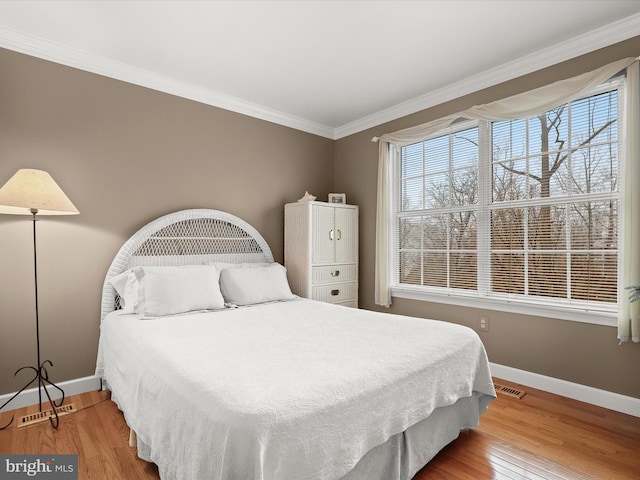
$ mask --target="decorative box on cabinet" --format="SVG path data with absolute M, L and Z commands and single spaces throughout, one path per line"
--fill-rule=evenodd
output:
M 293 292 L 302 297 L 354 307 L 358 307 L 358 207 L 353 205 L 335 204 L 324 202 L 313 201 L 285 204 L 285 264 L 290 285 Z

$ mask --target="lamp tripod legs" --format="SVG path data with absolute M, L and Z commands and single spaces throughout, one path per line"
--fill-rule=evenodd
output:
M 8 400 L 0 406 L 0 410 L 6 406 L 32 384 L 37 381 L 38 382 L 39 406 L 39 411 L 42 412 L 41 390 L 43 389 L 51 406 L 52 413 L 54 414 L 48 417 L 53 427 L 58 429 L 59 423 L 59 416 L 56 409 L 63 404 L 65 396 L 64 391 L 53 382 L 49 380 L 46 365 L 53 366 L 52 361 L 46 360 L 40 364 L 38 368 L 31 366 L 20 367 L 14 374 L 15 377 L 21 370 L 31 370 L 35 373 L 34 377 Z M 47 385 L 55 388 L 60 392 L 61 398 L 57 401 L 52 399 L 47 389 Z M 8 424 L 0 427 L 0 431 L 7 428 L 13 423 L 14 417 L 13 414 Z

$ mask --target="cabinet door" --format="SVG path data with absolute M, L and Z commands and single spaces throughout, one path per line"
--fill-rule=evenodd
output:
M 356 262 L 358 255 L 358 225 L 357 210 L 350 208 L 335 208 L 335 262 Z
M 312 260 L 313 264 L 321 264 L 334 263 L 335 254 L 334 249 L 334 241 L 336 233 L 334 226 L 334 208 L 330 206 L 313 205 L 312 209 Z

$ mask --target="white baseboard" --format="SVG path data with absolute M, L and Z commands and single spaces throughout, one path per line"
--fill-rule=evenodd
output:
M 640 399 L 566 381 L 498 364 L 490 363 L 491 373 L 495 377 L 573 399 L 630 415 L 640 418 Z
M 491 372 L 493 376 L 516 383 L 595 405 L 630 415 L 640 418 L 640 399 L 623 395 L 546 376 L 497 364 L 490 363 Z M 65 392 L 66 397 L 100 389 L 101 385 L 99 377 L 92 376 L 58 383 Z M 24 391 L 1 411 L 11 410 L 38 403 L 38 393 L 36 388 Z M 7 401 L 13 394 L 0 395 L 0 405 Z
M 100 389 L 100 379 L 95 376 L 91 376 L 58 383 L 57 384 L 65 393 L 65 397 Z M 38 404 L 38 388 L 34 388 L 23 391 L 0 411 L 8 411 L 27 406 Z M 0 395 L 0 406 L 12 397 L 15 393 Z M 60 399 L 59 393 L 55 388 L 51 387 L 49 390 L 53 400 Z M 46 395 L 42 392 L 43 404 L 48 401 Z

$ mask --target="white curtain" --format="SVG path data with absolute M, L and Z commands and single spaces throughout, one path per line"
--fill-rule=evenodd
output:
M 391 260 L 391 247 L 387 231 L 392 212 L 391 192 L 392 188 L 391 182 L 393 177 L 389 170 L 392 166 L 391 157 L 397 154 L 397 146 L 384 141 L 379 141 L 379 153 L 377 197 L 376 239 L 375 260 L 375 303 L 387 307 L 391 306 L 391 292 L 389 287 Z
M 624 194 L 622 202 L 623 230 L 622 242 L 623 240 L 624 261 L 620 262 L 622 270 L 621 275 L 620 309 L 618 323 L 618 339 L 622 342 L 640 342 L 640 301 L 631 303 L 627 299 L 629 291 L 625 290 L 626 286 L 640 286 L 640 208 L 640 96 L 640 64 L 636 62 L 627 68 L 627 75 L 625 93 L 624 121 L 626 125 L 623 136 L 626 161 L 624 175 Z
M 376 304 L 389 307 L 391 303 L 390 285 L 391 258 L 389 253 L 390 233 L 389 229 L 391 184 L 391 161 L 398 147 L 422 141 L 460 119 L 509 120 L 534 116 L 586 95 L 594 88 L 630 66 L 627 74 L 636 78 L 627 81 L 626 123 L 628 134 L 626 138 L 627 169 L 625 175 L 626 186 L 623 210 L 629 215 L 640 213 L 640 193 L 635 193 L 640 182 L 640 149 L 638 136 L 640 121 L 640 112 L 637 74 L 638 62 L 636 58 L 624 58 L 590 72 L 527 92 L 483 105 L 474 106 L 467 110 L 414 127 L 376 137 L 373 141 L 379 141 L 378 202 L 376 233 L 376 266 L 375 297 Z M 627 222 L 636 225 L 635 230 L 625 229 L 625 255 L 632 252 L 635 259 L 633 263 L 620 262 L 626 270 L 622 277 L 624 285 L 640 285 L 640 232 L 639 221 Z M 632 323 L 629 314 L 630 307 L 624 296 L 619 317 L 619 337 L 621 341 L 640 341 L 640 318 L 636 312 Z M 640 302 L 633 304 L 633 311 L 640 312 Z M 629 332 L 633 323 L 635 329 L 633 333 Z

